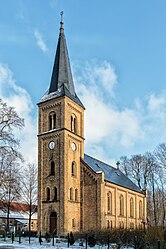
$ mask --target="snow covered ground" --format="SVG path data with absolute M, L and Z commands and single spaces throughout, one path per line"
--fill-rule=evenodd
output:
M 29 241 L 28 238 L 21 238 L 21 242 L 19 245 L 19 239 L 17 238 L 15 238 L 15 240 L 12 245 L 11 240 L 11 238 L 6 238 L 6 241 L 3 240 L 5 239 L 0 239 L 0 249 L 2 248 L 9 249 L 20 248 L 24 249 L 29 248 L 34 249 L 38 248 L 43 249 L 49 249 L 56 248 L 58 249 L 67 248 L 67 241 L 66 243 L 62 242 L 60 243 L 56 243 L 56 239 L 54 239 L 55 243 L 54 242 L 54 246 L 52 246 L 52 241 L 48 243 L 44 240 L 46 239 L 42 239 L 43 241 L 40 246 L 39 241 L 39 239 L 37 238 L 31 238 L 31 242 L 29 245 Z M 77 245 L 78 247 L 78 244 Z
M 55 241 L 54 246 L 52 246 L 52 241 L 48 243 L 47 243 L 44 238 L 43 241 L 40 246 L 39 241 L 37 238 L 31 238 L 31 243 L 29 244 L 28 238 L 21 238 L 21 244 L 19 244 L 18 239 L 19 238 L 15 238 L 15 240 L 13 244 L 11 242 L 11 238 L 7 238 L 5 242 L 4 239 L 0 238 L 0 249 L 2 248 L 7 249 L 15 249 L 19 248 L 26 249 L 39 249 L 37 248 L 44 249 L 64 249 L 68 248 L 67 246 L 67 242 L 65 242 L 61 241 L 60 243 L 56 243 L 56 238 Z M 69 248 L 74 249 L 85 249 L 85 242 L 83 246 L 79 246 L 79 242 L 75 242 L 74 245 L 69 247 Z M 108 245 L 97 245 L 92 248 L 98 249 L 107 249 L 108 247 Z M 110 245 L 110 249 L 115 249 L 117 248 L 115 244 L 114 245 Z M 121 249 L 133 249 L 133 247 L 121 247 Z M 93 247 L 88 247 L 88 249 L 93 249 L 91 248 Z

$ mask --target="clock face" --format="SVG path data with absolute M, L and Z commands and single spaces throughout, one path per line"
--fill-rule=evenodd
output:
M 77 150 L 76 149 L 76 144 L 74 143 L 73 142 L 71 146 L 73 151 Z
M 49 142 L 49 147 L 51 150 L 54 149 L 55 145 L 55 143 L 56 142 L 53 141 Z

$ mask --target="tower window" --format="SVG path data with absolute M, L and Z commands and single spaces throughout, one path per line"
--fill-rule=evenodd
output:
M 55 129 L 56 127 L 56 113 L 52 112 L 49 114 L 49 130 Z
M 73 116 L 71 116 L 71 131 L 73 131 Z
M 55 175 L 55 164 L 53 160 L 51 163 L 51 175 Z
M 120 209 L 120 216 L 124 216 L 124 199 L 123 195 L 120 195 L 119 199 Z
M 56 127 L 56 114 L 54 114 L 53 117 L 53 129 L 57 128 Z
M 76 117 L 74 117 L 74 131 L 76 134 Z
M 73 200 L 73 188 L 70 188 L 70 200 Z
M 76 164 L 73 160 L 71 168 L 71 175 L 74 177 L 76 177 Z
M 50 188 L 48 186 L 46 192 L 47 197 L 47 201 L 51 200 L 50 199 Z
M 49 130 L 53 129 L 52 128 L 52 115 L 49 115 Z
M 71 119 L 71 131 L 75 133 L 76 133 L 77 126 L 77 122 L 76 117 L 74 114 L 72 114 Z
M 57 188 L 55 186 L 54 191 L 54 199 L 56 202 L 57 198 Z

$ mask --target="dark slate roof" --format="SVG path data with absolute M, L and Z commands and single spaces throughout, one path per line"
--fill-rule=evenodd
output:
M 75 92 L 75 91 L 72 74 L 70 64 L 68 53 L 65 36 L 64 31 L 63 24 L 61 21 L 61 26 L 59 36 L 57 48 L 55 58 L 52 74 L 50 86 L 48 90 L 44 95 L 40 101 L 39 103 L 42 102 L 55 98 L 63 96 L 67 96 L 78 104 L 82 107 L 84 108 L 83 104 L 81 102 Z
M 96 173 L 101 171 L 104 172 L 104 180 L 118 185 L 135 191 L 137 192 L 141 192 L 140 188 L 136 185 L 127 177 L 119 170 L 109 165 L 94 158 L 85 154 L 84 153 L 84 158 L 83 160 L 89 167 L 93 169 Z

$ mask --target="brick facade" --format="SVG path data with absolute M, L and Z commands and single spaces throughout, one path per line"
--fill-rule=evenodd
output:
M 104 181 L 104 173 L 96 173 L 87 165 L 83 162 L 84 154 L 84 109 L 67 97 L 62 97 L 59 99 L 55 99 L 39 104 L 39 134 L 38 138 L 39 182 L 39 228 L 42 233 L 50 232 L 50 214 L 54 212 L 57 213 L 56 234 L 65 234 L 70 231 L 93 230 L 111 227 L 122 228 L 135 228 L 142 227 L 146 218 L 146 199 L 144 194 Z M 56 113 L 56 129 L 49 130 L 49 117 L 50 113 Z M 73 113 L 76 118 L 76 131 L 71 131 L 71 117 Z M 120 215 L 120 196 L 123 196 L 123 213 Z M 51 176 L 51 162 L 53 161 L 55 165 L 55 174 Z M 133 198 L 133 212 L 131 218 L 130 211 L 130 199 Z M 108 195 L 109 191 L 111 194 L 111 206 L 108 211 Z M 48 145 L 50 141 L 55 141 L 55 147 L 51 150 Z M 50 188 L 50 199 L 47 201 L 47 188 Z M 57 190 L 57 198 L 54 200 L 54 190 L 55 186 Z M 75 168 L 75 173 L 73 176 L 72 167 L 72 162 L 74 162 Z M 140 201 L 142 202 L 142 211 L 138 210 Z M 72 150 L 72 143 L 76 144 L 76 150 Z M 139 217 L 139 212 L 143 213 Z

